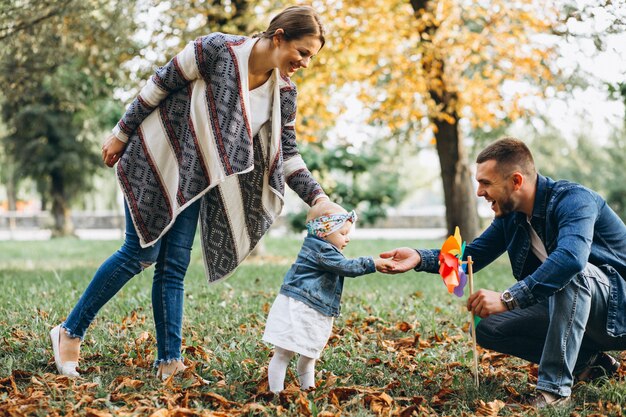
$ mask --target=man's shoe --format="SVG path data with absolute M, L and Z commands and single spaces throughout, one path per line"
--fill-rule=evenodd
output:
M 527 407 L 537 409 L 542 409 L 548 407 L 555 407 L 566 406 L 571 402 L 571 398 L 568 396 L 564 397 L 554 394 L 539 390 L 536 391 L 523 397 L 519 402 L 518 405 L 523 407 Z
M 603 377 L 610 378 L 616 374 L 620 367 L 620 362 L 611 356 L 604 352 L 600 352 L 596 356 L 594 360 L 579 374 L 575 378 L 575 382 L 591 382 Z

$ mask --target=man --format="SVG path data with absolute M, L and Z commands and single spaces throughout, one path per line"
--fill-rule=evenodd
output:
M 477 195 L 489 201 L 496 217 L 490 226 L 466 248 L 464 256 L 472 256 L 476 272 L 507 251 L 516 283 L 502 293 L 481 289 L 470 295 L 466 307 L 482 319 L 476 329 L 477 342 L 483 347 L 522 358 L 539 364 L 537 392 L 525 401 L 538 408 L 568 402 L 574 380 L 590 380 L 603 374 L 610 376 L 619 370 L 619 363 L 603 351 L 626 349 L 626 226 L 598 194 L 578 184 L 566 181 L 554 181 L 537 173 L 531 153 L 523 142 L 512 138 L 503 138 L 491 144 L 478 155 L 476 178 L 478 185 Z M 412 268 L 418 271 L 437 272 L 439 251 L 399 248 L 380 255 L 395 260 L 394 273 L 407 271 Z

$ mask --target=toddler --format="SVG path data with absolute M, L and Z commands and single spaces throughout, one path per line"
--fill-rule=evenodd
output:
M 324 203 L 313 206 L 308 212 L 306 225 L 308 233 L 296 260 L 284 278 L 284 282 L 269 312 L 262 341 L 275 345 L 273 355 L 268 367 L 269 390 L 277 394 L 284 389 L 284 381 L 288 365 L 294 354 L 298 353 L 297 371 L 301 389 L 315 387 L 314 378 L 314 366 L 332 331 L 333 319 L 339 315 L 344 276 L 353 277 L 390 269 L 390 261 L 386 259 L 367 257 L 362 257 L 347 260 L 341 252 L 350 241 L 349 234 L 357 218 L 354 211 L 349 213 L 339 205 L 332 203 Z

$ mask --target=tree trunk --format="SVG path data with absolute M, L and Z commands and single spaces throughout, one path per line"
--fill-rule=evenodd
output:
M 16 228 L 16 219 L 15 214 L 17 210 L 17 190 L 15 178 L 15 173 L 14 164 L 11 162 L 6 162 L 5 160 L 5 164 L 7 175 L 6 188 L 8 208 L 9 214 L 9 229 L 13 232 Z
M 57 175 L 53 173 L 51 177 L 51 198 L 52 202 L 51 207 L 51 213 L 53 217 L 54 223 L 52 231 L 52 237 L 70 236 L 74 236 L 74 227 L 70 216 L 70 212 L 65 193 L 63 180 L 61 175 Z
M 437 0 L 410 0 L 415 16 L 419 23 L 418 30 L 421 38 L 420 47 L 422 54 L 422 66 L 428 85 L 428 92 L 435 105 L 429 109 L 429 118 L 436 127 L 435 135 L 437 152 L 440 160 L 441 172 L 446 210 L 446 223 L 449 234 L 453 234 L 456 226 L 458 226 L 464 239 L 469 242 L 479 235 L 479 223 L 472 179 L 462 141 L 459 135 L 457 106 L 458 100 L 458 94 L 453 86 L 447 85 L 444 75 L 445 62 L 444 57 L 445 52 L 432 42 L 438 29 L 438 23 L 435 17 Z
M 439 121 L 434 121 L 438 128 L 436 136 L 436 146 L 440 162 L 446 210 L 446 224 L 449 234 L 453 234 L 456 226 L 458 226 L 464 239 L 470 243 L 480 232 L 478 215 L 474 192 L 473 182 L 462 142 L 459 138 L 458 123 L 450 124 Z

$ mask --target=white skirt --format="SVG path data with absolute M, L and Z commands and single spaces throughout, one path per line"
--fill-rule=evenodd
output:
M 276 298 L 269 312 L 262 340 L 277 347 L 294 352 L 309 358 L 318 359 L 332 332 L 333 318 L 322 314 L 300 301 L 279 293 Z

